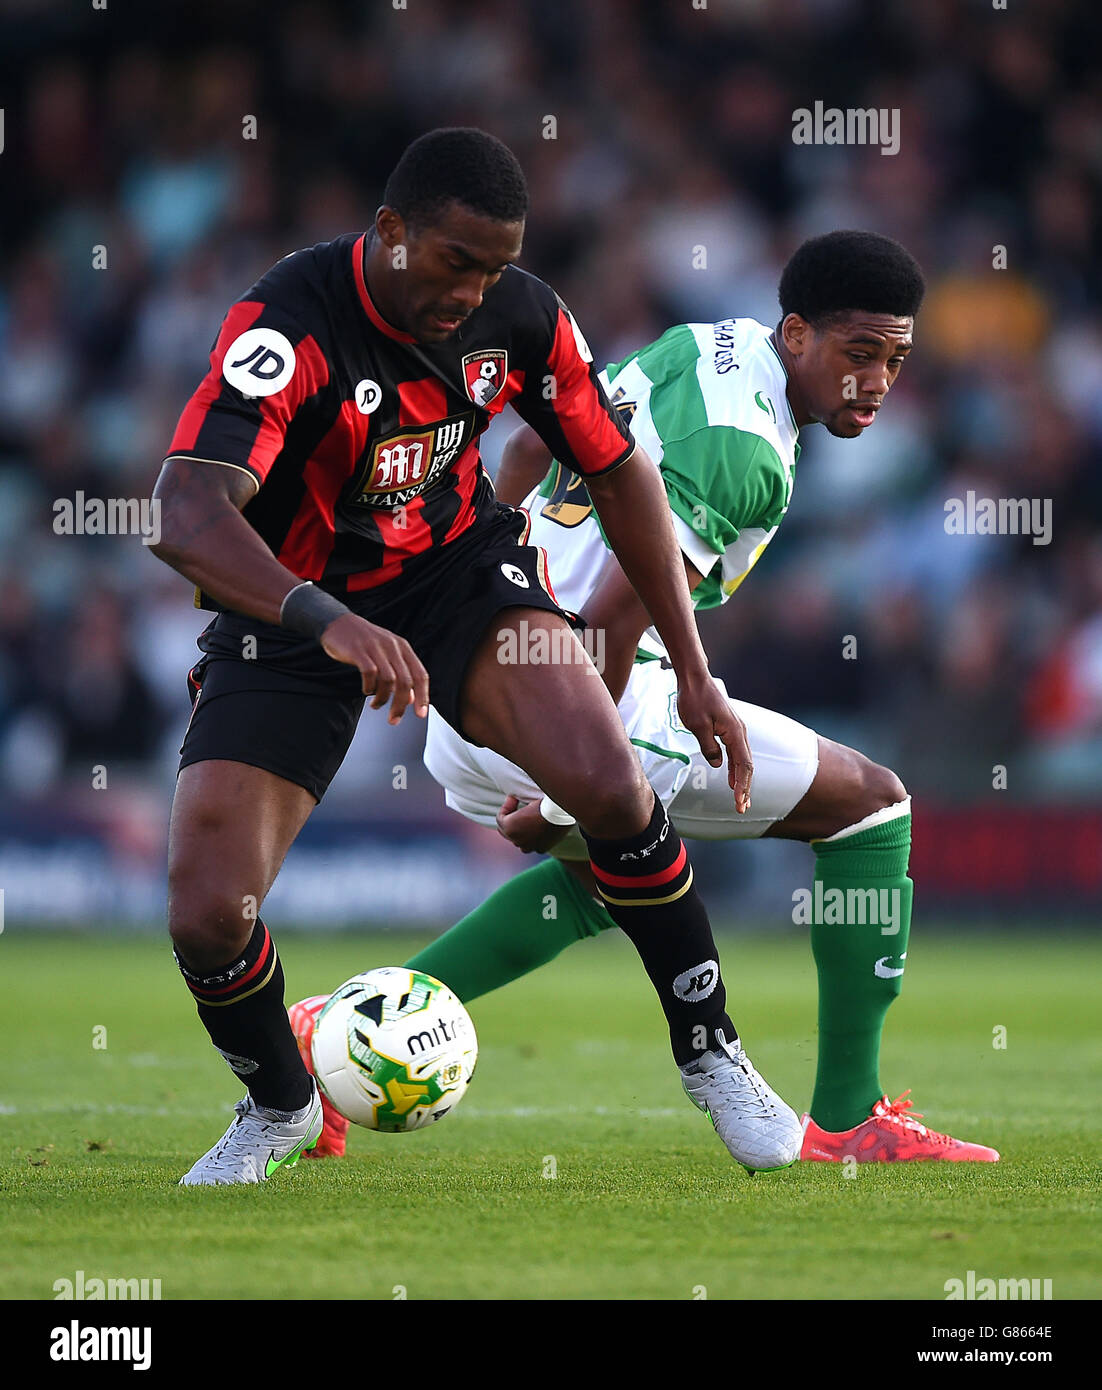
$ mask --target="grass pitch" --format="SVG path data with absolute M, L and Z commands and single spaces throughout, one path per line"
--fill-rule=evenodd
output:
M 241 1088 L 207 1042 L 163 940 L 6 933 L 0 940 L 0 1008 L 5 1021 L 0 1102 L 0 1298 L 53 1299 L 56 1279 L 160 1278 L 163 1299 L 317 1298 L 408 1299 L 943 1299 L 948 1278 L 1051 1278 L 1054 1299 L 1098 1297 L 1099 1043 L 1091 980 L 1102 974 L 1102 945 L 1088 937 L 921 935 L 912 940 L 906 983 L 886 1030 L 882 1080 L 893 1096 L 908 1087 L 932 1126 L 998 1147 L 1000 1165 L 862 1165 L 848 1178 L 842 1165 L 798 1165 L 784 1172 L 748 1177 L 681 1093 L 657 1003 L 631 949 L 615 932 L 572 948 L 549 967 L 471 1006 L 482 1047 L 477 1075 L 459 1110 L 439 1126 L 403 1137 L 353 1131 L 348 1161 L 305 1161 L 258 1188 L 181 1190 L 175 1180 L 223 1132 Z M 815 1058 L 815 978 L 807 942 L 790 936 L 722 941 L 731 1012 L 759 1069 L 798 1110 L 810 1100 Z M 419 944 L 403 935 L 314 938 L 280 933 L 290 999 L 329 989 L 359 969 L 400 962 Z

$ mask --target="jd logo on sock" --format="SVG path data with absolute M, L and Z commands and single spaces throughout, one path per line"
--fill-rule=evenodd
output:
M 684 972 L 676 977 L 672 986 L 675 996 L 686 1002 L 695 1002 L 706 998 L 712 994 L 718 982 L 719 974 L 718 963 L 714 960 L 709 960 Z
M 904 969 L 902 965 L 898 968 L 889 967 L 887 963 L 891 960 L 892 956 L 886 956 L 875 961 L 874 972 L 878 978 L 887 979 L 898 977 L 904 975 Z M 906 959 L 906 951 L 897 958 L 902 962 Z
M 250 1075 L 259 1070 L 259 1063 L 251 1059 L 234 1054 L 219 1048 L 217 1050 L 236 1074 L 243 1076 Z

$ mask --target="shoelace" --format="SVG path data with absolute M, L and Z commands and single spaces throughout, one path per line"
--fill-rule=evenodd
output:
M 764 1114 L 772 1115 L 776 1113 L 774 1100 L 765 1088 L 766 1084 L 753 1067 L 741 1046 L 736 1045 L 726 1054 L 737 1069 L 741 1071 L 749 1083 L 749 1088 L 737 1084 L 732 1072 L 725 1068 L 718 1071 L 708 1071 L 709 1080 L 724 1080 L 733 1101 L 745 1106 L 748 1089 Z M 721 1045 L 721 1052 L 727 1049 Z
M 923 1135 L 931 1142 L 947 1145 L 951 1142 L 950 1136 L 930 1129 L 918 1122 L 923 1116 L 923 1112 L 909 1113 L 914 1103 L 907 1098 L 912 1092 L 908 1089 L 893 1101 L 889 1103 L 880 1110 L 881 1117 L 917 1131 Z
M 226 1132 L 207 1160 L 207 1165 L 212 1168 L 227 1167 L 226 1151 L 238 1138 L 239 1125 L 244 1121 L 247 1115 L 252 1114 L 256 1122 L 262 1126 L 264 1122 L 256 1112 L 254 1107 L 250 1105 L 249 1098 L 245 1096 L 233 1106 L 239 1119 Z

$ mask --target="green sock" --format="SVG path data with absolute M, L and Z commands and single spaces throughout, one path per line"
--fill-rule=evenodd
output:
M 811 941 L 819 979 L 819 1040 L 817 1075 L 810 1113 L 820 1128 L 833 1132 L 847 1130 L 862 1122 L 883 1093 L 879 1078 L 880 1039 L 887 1010 L 900 992 L 910 925 L 913 883 L 907 876 L 912 821 L 908 812 L 841 839 L 812 842 L 816 857 L 815 880 L 822 883 L 822 910 L 812 914 Z M 867 890 L 879 890 L 874 905 Z
M 445 982 L 465 1004 L 553 960 L 567 945 L 615 925 L 607 913 L 557 860 L 543 862 L 510 880 L 452 928 L 405 963 L 407 967 L 423 971 Z

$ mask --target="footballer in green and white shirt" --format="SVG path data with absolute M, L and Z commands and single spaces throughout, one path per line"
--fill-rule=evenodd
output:
M 777 530 L 791 500 L 799 454 L 798 428 L 786 395 L 787 375 L 769 328 L 751 319 L 726 319 L 714 324 L 684 324 L 671 329 L 654 343 L 606 369 L 601 378 L 613 403 L 628 420 L 633 436 L 660 466 L 682 552 L 702 577 L 692 596 L 697 608 L 711 608 L 727 600 L 749 572 Z M 533 516 L 531 543 L 545 545 L 554 556 L 552 578 L 561 601 L 581 609 L 597 581 L 609 553 L 584 490 L 567 470 L 555 462 L 536 493 L 524 502 Z
M 889 1101 L 879 1080 L 879 1044 L 884 1019 L 905 974 L 913 885 L 908 876 L 911 801 L 896 773 L 778 713 L 732 699 L 732 708 L 745 725 L 754 764 L 750 809 L 736 813 L 725 773 L 710 767 L 677 717 L 676 683 L 644 608 L 606 546 L 583 482 L 553 461 L 533 432 L 521 429 L 509 442 L 497 482 L 500 500 L 524 506 L 531 516 L 529 543 L 545 548 L 549 578 L 559 603 L 587 619 L 584 645 L 609 686 L 644 770 L 682 836 L 709 839 L 779 837 L 810 842 L 815 854 L 815 882 L 798 896 L 793 917 L 808 924 L 819 977 L 819 1058 L 800 1157 L 810 1161 L 997 1160 L 997 1151 L 932 1132 L 908 1114 L 909 1100 Z M 605 371 L 602 382 L 636 438 L 661 471 L 695 604 L 704 609 L 727 601 L 744 582 L 792 505 L 801 430 L 818 422 L 836 436 L 854 438 L 871 426 L 909 352 L 925 281 L 914 259 L 896 241 L 868 232 L 836 232 L 804 242 L 785 267 L 779 286 L 781 316 L 774 329 L 748 318 L 679 326 Z M 525 851 L 549 851 L 555 857 L 521 874 L 407 964 L 444 980 L 466 1003 L 549 960 L 566 946 L 611 924 L 595 896 L 581 835 L 519 768 L 486 749 L 469 745 L 432 711 L 424 760 L 453 810 L 499 831 Z M 576 653 L 512 652 L 519 661 L 586 659 L 579 641 Z
M 755 564 L 785 515 L 792 496 L 799 448 L 797 424 L 787 394 L 788 376 L 771 329 L 751 319 L 728 319 L 712 324 L 682 324 L 601 374 L 608 395 L 662 475 L 697 608 L 725 603 Z M 820 761 L 814 732 L 772 711 L 734 701 L 746 728 L 755 766 L 751 809 L 738 815 L 723 772 L 710 768 L 677 715 L 676 680 L 654 628 L 635 632 L 647 619 L 612 556 L 583 482 L 553 460 L 540 484 L 521 502 L 531 519 L 527 542 L 546 551 L 548 577 L 559 604 L 588 618 L 583 643 L 618 700 L 618 709 L 653 788 L 674 817 L 707 824 L 709 838 L 748 838 L 763 834 L 792 810 L 809 789 Z M 452 808 L 485 825 L 494 826 L 503 797 L 510 794 L 570 827 L 518 767 L 464 741 L 441 718 L 430 715 L 425 760 Z M 517 459 L 522 448 L 530 452 L 529 467 L 548 462 L 547 448 L 519 431 L 505 453 L 503 486 L 517 488 L 526 466 Z M 564 860 L 585 861 L 585 842 L 575 828 L 554 843 L 530 814 L 538 845 Z M 534 662 L 564 656 L 532 650 L 520 656 Z
M 693 603 L 706 609 L 726 601 L 746 576 L 776 531 L 790 503 L 799 448 L 798 429 L 786 396 L 786 373 L 769 329 L 753 320 L 726 320 L 713 324 L 683 324 L 602 374 L 602 383 L 638 441 L 660 468 L 681 547 L 694 582 Z M 628 612 L 645 619 L 614 562 L 584 485 L 555 461 L 542 481 L 521 503 L 532 519 L 526 542 L 546 551 L 548 576 L 558 603 L 592 621 L 582 640 L 598 668 L 605 674 L 649 780 L 672 816 L 674 799 L 687 786 L 707 795 L 703 805 L 694 801 L 692 820 L 708 820 L 713 838 L 758 836 L 792 809 L 811 785 L 818 759 L 814 732 L 775 713 L 736 702 L 754 752 L 755 780 L 751 811 L 737 815 L 723 772 L 715 776 L 678 717 L 676 681 L 655 630 L 626 633 L 621 619 Z M 514 764 L 464 742 L 442 719 L 430 715 L 425 762 L 445 790 L 448 805 L 482 824 L 493 826 L 505 793 L 539 805 L 536 787 Z M 560 859 L 586 860 L 585 842 L 576 828 L 549 847 Z M 593 601 L 613 574 L 612 610 L 593 620 Z M 534 662 L 558 657 L 534 649 L 521 655 Z M 544 811 L 559 819 L 556 809 L 544 803 Z

